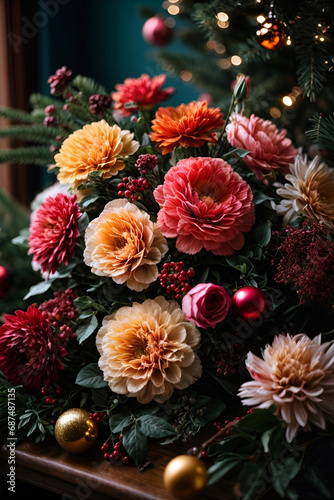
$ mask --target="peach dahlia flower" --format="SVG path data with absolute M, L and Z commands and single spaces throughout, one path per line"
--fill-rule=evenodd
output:
M 115 175 L 125 167 L 124 160 L 118 156 L 125 157 L 130 156 L 136 152 L 139 146 L 138 142 L 133 140 L 134 134 L 127 130 L 121 130 L 118 125 L 111 126 L 104 120 L 87 124 L 81 129 L 74 132 L 64 141 L 58 154 L 55 155 L 56 167 L 60 168 L 57 178 L 61 184 L 71 184 L 76 188 L 84 181 L 86 181 L 90 173 L 94 171 L 101 171 L 103 178 L 109 178 Z
M 228 140 L 233 147 L 245 149 L 250 152 L 243 159 L 252 172 L 254 172 L 257 178 L 268 185 L 269 179 L 275 178 L 275 172 L 280 173 L 284 175 L 288 173 L 290 164 L 294 161 L 297 151 L 292 145 L 291 140 L 287 138 L 285 129 L 279 131 L 275 125 L 270 121 L 261 119 L 253 114 L 248 118 L 240 114 L 235 114 L 226 128 Z
M 84 261 L 86 265 L 90 266 L 93 273 L 99 276 L 107 276 L 112 278 L 116 283 L 121 284 L 125 283 L 131 289 L 138 291 L 145 289 L 158 277 L 157 265 L 168 250 L 168 246 L 157 225 L 150 220 L 148 214 L 125 200 L 113 200 L 107 204 L 101 214 L 95 219 L 90 222 L 86 230 L 85 237 Z
M 167 301 L 164 297 L 160 296 L 153 300 L 148 298 L 141 304 L 135 303 L 130 307 L 122 307 L 111 315 L 104 318 L 102 326 L 98 332 L 96 339 L 96 344 L 100 355 L 99 366 L 112 391 L 131 397 L 136 397 L 139 402 L 145 404 L 152 400 L 163 402 L 170 398 L 175 388 L 184 389 L 200 378 L 202 371 L 200 360 L 195 351 L 199 348 L 200 338 L 200 332 L 194 324 L 186 320 L 180 306 L 174 301 Z
M 173 107 L 159 108 L 152 123 L 152 131 L 149 138 L 153 141 L 157 142 L 163 154 L 169 153 L 178 146 L 186 147 L 199 147 L 206 143 L 216 143 L 218 139 L 214 130 L 223 127 L 224 123 L 223 115 L 219 108 L 208 108 L 206 101 L 198 102 L 195 101 L 188 104 L 182 104 L 175 108 Z
M 158 224 L 163 235 L 169 238 L 176 238 L 176 248 L 181 252 L 192 255 L 200 252 L 203 248 L 217 255 L 231 255 L 237 250 L 241 249 L 245 242 L 244 233 L 250 230 L 255 221 L 254 208 L 252 202 L 253 196 L 250 186 L 223 159 L 206 157 L 196 157 L 182 160 L 168 171 L 164 180 L 164 184 L 157 187 L 154 192 L 155 199 L 159 203 Z
M 312 340 L 303 333 L 295 336 L 285 335 L 279 335 L 275 337 L 272 346 L 267 345 L 263 352 L 263 360 L 249 352 L 246 361 L 246 365 L 254 381 L 247 382 L 241 385 L 239 395 L 243 400 L 243 405 L 267 408 L 276 405 L 276 415 L 285 422 L 287 442 L 291 442 L 300 427 L 309 431 L 309 422 L 322 429 L 326 429 L 325 419 L 334 424 L 334 346 L 333 341 L 321 344 L 321 335 L 317 336 Z
M 288 182 L 284 184 L 276 183 L 277 190 L 277 194 L 283 198 L 279 205 L 273 205 L 279 215 L 283 215 L 283 223 L 289 224 L 301 215 L 316 223 L 323 223 L 325 227 L 331 231 L 334 231 L 334 169 L 329 168 L 317 155 L 309 164 L 307 156 L 297 155 L 294 165 L 290 165 L 290 173 L 284 177 Z

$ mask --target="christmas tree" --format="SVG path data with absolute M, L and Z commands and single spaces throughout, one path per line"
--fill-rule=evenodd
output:
M 161 41 L 156 31 L 147 42 L 158 47 L 151 51 L 151 56 L 158 61 L 163 69 L 205 93 L 204 97 L 224 109 L 228 106 L 232 84 L 240 73 L 250 76 L 251 91 L 244 110 L 246 114 L 251 112 L 288 130 L 296 146 L 308 147 L 316 141 L 320 150 L 326 150 L 326 160 L 333 161 L 333 151 L 334 121 L 333 117 L 334 95 L 333 46 L 334 6 L 331 0 L 313 0 L 299 1 L 279 0 L 267 2 L 259 0 L 221 1 L 217 0 L 200 2 L 191 0 L 164 1 L 159 12 L 143 7 L 141 11 L 143 18 L 162 17 L 168 25 L 173 26 L 173 36 Z

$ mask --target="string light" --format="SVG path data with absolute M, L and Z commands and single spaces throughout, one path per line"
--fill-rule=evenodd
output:
M 265 21 L 266 18 L 262 15 L 260 15 L 256 18 L 258 23 L 261 24 Z
M 216 16 L 216 17 L 219 21 L 226 22 L 229 20 L 229 16 L 224 12 L 219 12 Z
M 231 62 L 234 66 L 238 66 L 241 65 L 242 61 L 242 59 L 237 55 L 235 55 L 231 57 Z
M 292 46 L 292 41 L 290 36 L 288 36 L 288 38 L 286 42 L 286 45 L 290 46 L 291 44 Z
M 170 15 L 176 15 L 180 13 L 180 7 L 176 5 L 170 5 L 167 10 Z
M 215 50 L 216 46 L 216 42 L 213 40 L 209 40 L 206 44 L 207 49 L 210 50 Z
M 287 95 L 282 98 L 282 100 L 284 105 L 288 107 L 292 106 L 293 102 L 292 98 L 288 95 Z
M 222 44 L 217 44 L 215 48 L 216 49 L 214 49 L 217 54 L 222 54 L 226 52 L 226 47 Z
M 187 82 L 191 80 L 192 78 L 192 73 L 189 71 L 185 70 L 181 72 L 180 77 L 184 82 Z
M 270 110 L 270 115 L 274 118 L 279 118 L 281 116 L 281 112 L 279 108 L 275 107 L 272 107 Z
M 229 23 L 228 21 L 224 21 L 218 20 L 217 23 L 218 27 L 223 28 L 221 29 L 225 29 L 229 27 Z
M 231 62 L 226 58 L 222 58 L 224 59 L 219 59 L 217 62 L 217 64 L 220 68 L 225 69 L 230 69 L 231 65 Z

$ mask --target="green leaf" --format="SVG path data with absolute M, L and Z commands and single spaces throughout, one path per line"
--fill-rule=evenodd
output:
M 24 301 L 25 300 L 33 296 L 42 294 L 49 290 L 50 289 L 52 285 L 52 281 L 50 280 L 46 281 L 44 281 L 32 286 L 29 291 L 24 297 Z
M 122 441 L 125 449 L 130 456 L 134 461 L 137 467 L 140 468 L 143 464 L 146 457 L 147 447 L 147 437 L 140 431 L 136 425 L 129 429 L 126 429 L 123 433 L 123 437 Z
M 285 461 L 270 462 L 269 469 L 273 478 L 273 487 L 281 497 L 285 497 L 286 490 L 290 482 L 298 473 L 300 469 L 301 464 L 295 461 L 292 457 L 288 457 Z
M 208 485 L 209 486 L 215 483 L 222 478 L 231 470 L 238 465 L 243 462 L 243 457 L 238 455 L 232 456 L 226 458 L 221 461 L 216 463 L 209 468 L 208 471 L 209 478 Z
M 75 333 L 79 344 L 82 344 L 83 341 L 90 337 L 94 332 L 98 326 L 98 322 L 96 316 L 92 315 L 93 316 L 89 317 L 82 322 L 78 327 Z
M 107 386 L 107 382 L 103 378 L 103 372 L 101 371 L 96 363 L 91 363 L 81 369 L 78 374 L 75 383 L 79 385 L 84 387 L 96 389 L 101 388 Z
M 264 431 L 273 427 L 276 427 L 279 423 L 279 421 L 275 415 L 274 415 L 272 410 L 268 409 L 257 409 L 252 413 L 247 415 L 239 421 L 240 422 L 233 427 L 238 431 L 239 427 L 257 431 Z
M 264 247 L 268 245 L 270 241 L 271 237 L 271 226 L 270 221 L 266 221 L 266 222 L 256 227 L 254 235 L 256 242 L 262 247 Z
M 226 392 L 232 395 L 236 395 L 238 390 L 236 386 L 230 382 L 229 382 L 225 380 L 216 373 L 213 372 L 209 374 L 223 387 L 223 388 Z
M 175 433 L 173 426 L 163 419 L 154 415 L 143 415 L 137 419 L 137 424 L 141 432 L 146 436 L 152 438 L 157 438 L 157 439 L 165 437 Z
M 244 158 L 249 152 L 249 151 L 239 148 L 235 148 L 224 155 L 221 157 L 226 161 L 233 156 L 236 156 L 240 158 Z
M 130 426 L 133 422 L 133 417 L 129 416 L 125 416 L 118 414 L 112 416 L 109 420 L 109 426 L 112 433 L 122 433 L 125 428 Z
M 242 495 L 242 500 L 252 500 L 258 497 L 262 492 L 263 494 L 266 484 L 262 476 L 265 470 L 265 465 L 257 463 L 251 462 L 247 462 L 244 466 L 239 476 L 239 484 Z

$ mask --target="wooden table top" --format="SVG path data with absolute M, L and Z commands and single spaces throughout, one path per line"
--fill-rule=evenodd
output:
M 93 500 L 176 500 L 163 486 L 163 471 L 168 462 L 177 455 L 186 453 L 189 448 L 193 443 L 179 443 L 166 446 L 160 446 L 152 441 L 149 447 L 147 459 L 150 464 L 140 472 L 134 465 L 126 466 L 114 466 L 105 460 L 100 450 L 101 443 L 97 442 L 91 450 L 81 455 L 72 455 L 60 448 L 56 442 L 52 440 L 37 445 L 29 442 L 19 444 L 16 448 L 15 461 L 15 471 L 16 479 L 56 493 L 69 495 L 67 498 Z M 199 500 L 236 500 L 233 490 L 236 481 L 230 478 L 206 488 Z M 7 475 L 9 471 L 7 451 L 4 444 L 0 450 L 0 472 Z M 197 443 L 203 441 L 197 438 Z

